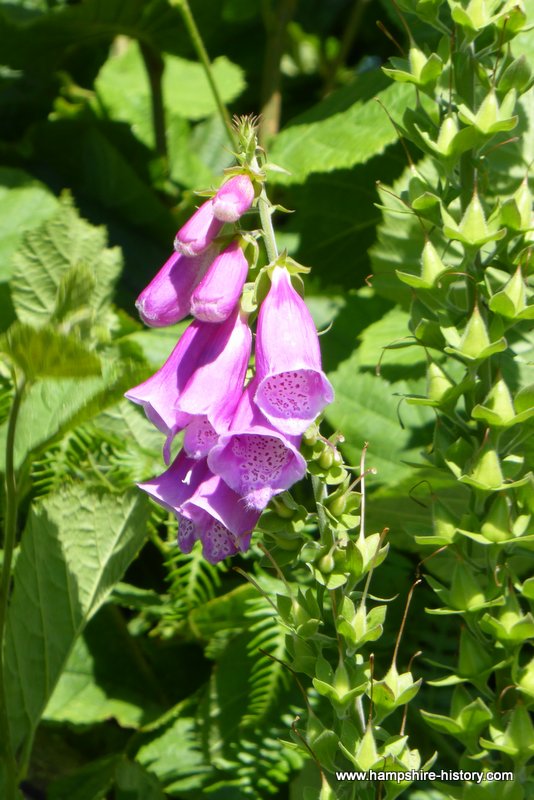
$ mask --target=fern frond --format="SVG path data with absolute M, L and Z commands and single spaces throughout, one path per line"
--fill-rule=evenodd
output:
M 246 615 L 256 619 L 250 630 L 252 638 L 248 644 L 248 654 L 254 660 L 249 680 L 249 695 L 248 712 L 241 723 L 245 726 L 257 725 L 277 701 L 279 694 L 288 685 L 288 673 L 282 664 L 286 651 L 285 641 L 286 631 L 273 607 L 264 598 L 260 597 L 250 602 L 251 609 Z
M 225 571 L 225 567 L 221 565 L 210 565 L 203 556 L 200 542 L 197 542 L 191 553 L 186 555 L 176 550 L 165 563 L 168 573 L 170 602 L 173 609 L 173 619 L 178 620 L 183 620 L 191 610 L 200 606 L 214 598 L 221 584 L 221 574 Z

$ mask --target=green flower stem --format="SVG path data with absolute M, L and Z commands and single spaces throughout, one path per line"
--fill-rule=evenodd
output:
M 10 728 L 6 704 L 6 691 L 4 663 L 4 640 L 11 580 L 11 571 L 17 531 L 17 484 L 14 465 L 14 451 L 16 426 L 26 381 L 22 379 L 16 388 L 8 422 L 6 442 L 5 469 L 5 491 L 6 503 L 3 550 L 3 562 L 0 580 L 0 758 L 4 765 L 6 800 L 13 800 L 16 796 L 16 764 L 11 742 Z
M 274 210 L 268 198 L 264 187 L 262 187 L 261 193 L 258 199 L 258 208 L 263 231 L 263 236 L 269 262 L 275 261 L 278 256 L 278 251 L 272 221 L 272 215 Z
M 326 515 L 322 504 L 326 496 L 326 486 L 319 476 L 312 476 L 312 485 L 315 501 L 317 506 L 319 529 L 321 536 L 321 540 L 323 539 L 323 535 L 328 525 Z
M 171 0 L 171 4 L 179 9 L 181 13 L 192 43 L 202 64 L 222 121 L 224 125 L 232 148 L 235 149 L 236 145 L 233 128 L 229 115 L 214 78 L 212 67 L 208 54 L 190 8 L 188 0 Z

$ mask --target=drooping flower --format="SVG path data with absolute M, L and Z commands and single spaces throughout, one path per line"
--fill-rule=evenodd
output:
M 306 470 L 306 461 L 298 451 L 299 437 L 284 435 L 271 425 L 255 405 L 253 398 L 256 388 L 256 380 L 247 385 L 228 430 L 220 435 L 218 442 L 211 450 L 208 456 L 208 465 L 215 474 L 220 475 L 227 484 L 245 500 L 248 507 L 261 512 L 273 496 L 287 489 L 296 482 L 304 477 Z
M 209 562 L 214 563 L 249 547 L 252 532 L 260 514 L 247 508 L 241 498 L 236 494 L 217 476 L 212 474 L 205 461 L 193 460 L 182 450 L 168 469 L 162 475 L 138 485 L 161 505 L 176 515 L 179 521 L 178 543 L 183 553 L 190 553 L 197 539 L 201 539 L 204 555 Z
M 333 389 L 322 369 L 318 337 L 311 315 L 302 299 L 292 285 L 289 273 L 285 268 L 276 266 L 273 271 L 271 288 L 260 309 L 258 320 L 256 343 L 256 365 L 257 389 L 255 400 L 262 412 L 273 425 L 286 434 L 295 435 L 302 433 L 333 398 Z
M 219 322 L 225 320 L 230 314 L 238 302 L 248 273 L 248 263 L 238 241 L 235 241 L 215 258 L 194 290 L 191 297 L 191 313 L 198 319 L 208 322 Z
M 248 175 L 241 174 L 233 177 L 223 184 L 214 197 L 202 204 L 192 216 L 176 234 L 174 245 L 176 251 L 188 257 L 197 256 L 207 248 L 219 234 L 225 222 L 235 222 L 250 208 L 254 199 L 254 187 Z
M 213 211 L 215 218 L 221 221 L 230 223 L 238 220 L 252 205 L 254 198 L 254 187 L 249 177 L 244 174 L 240 174 L 231 178 L 225 183 L 221 187 L 213 198 Z
M 148 326 L 157 327 L 175 324 L 191 313 L 191 298 L 193 291 L 198 283 L 203 277 L 216 256 L 216 247 L 208 249 L 199 256 L 192 258 L 187 257 L 175 252 L 170 257 L 152 280 L 137 298 L 136 305 L 141 318 Z
M 228 319 L 218 324 L 206 323 L 195 320 L 186 330 L 171 354 L 160 370 L 143 383 L 128 391 L 125 396 L 132 401 L 143 406 L 148 418 L 168 437 L 164 453 L 167 463 L 170 456 L 170 445 L 176 432 L 193 422 L 197 427 L 185 442 L 191 454 L 197 457 L 206 454 L 206 447 L 192 444 L 195 440 L 210 447 L 214 440 L 214 432 L 224 427 L 233 414 L 240 398 L 251 351 L 251 333 L 245 316 L 237 307 Z

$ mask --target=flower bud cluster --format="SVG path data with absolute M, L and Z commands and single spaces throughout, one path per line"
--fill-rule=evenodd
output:
M 322 370 L 318 336 L 309 311 L 292 284 L 289 271 L 280 260 L 270 266 L 271 286 L 258 312 L 253 374 L 247 383 L 253 340 L 249 318 L 240 301 L 249 268 L 238 231 L 221 251 L 217 241 L 225 223 L 235 223 L 252 205 L 256 195 L 255 184 L 246 169 L 228 179 L 211 199 L 204 203 L 177 233 L 174 244 L 175 252 L 136 300 L 141 318 L 151 326 L 171 325 L 191 314 L 195 317 L 160 370 L 143 383 L 126 392 L 127 398 L 143 406 L 148 419 L 165 435 L 164 456 L 168 465 L 175 435 L 183 430 L 183 447 L 168 469 L 161 475 L 139 486 L 179 518 L 178 543 L 183 553 L 190 553 L 197 539 L 201 540 L 205 558 L 213 564 L 249 547 L 252 532 L 263 510 L 272 498 L 304 477 L 307 462 L 299 451 L 302 434 L 333 398 L 333 390 Z

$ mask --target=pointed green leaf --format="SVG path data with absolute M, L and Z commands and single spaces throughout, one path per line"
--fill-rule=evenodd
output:
M 6 689 L 13 744 L 16 751 L 33 734 L 78 637 L 88 621 L 100 607 L 143 543 L 146 529 L 147 503 L 137 490 L 122 496 L 86 491 L 83 486 L 75 485 L 33 506 L 21 542 L 21 550 L 14 573 L 14 590 L 8 616 L 5 651 L 6 675 Z

